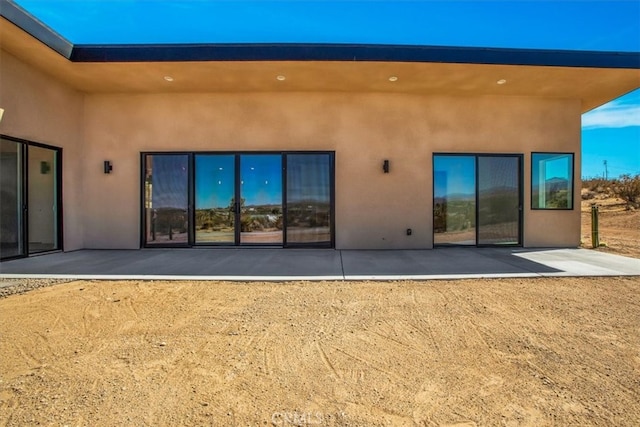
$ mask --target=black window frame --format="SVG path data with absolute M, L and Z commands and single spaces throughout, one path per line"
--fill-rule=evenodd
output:
M 148 151 L 140 152 L 140 182 L 139 186 L 140 236 L 139 247 L 147 249 L 160 248 L 234 248 L 257 247 L 298 248 L 324 248 L 331 249 L 335 248 L 336 236 L 335 217 L 336 206 L 335 177 L 335 151 L 329 150 L 247 151 L 235 151 L 225 150 L 217 151 L 205 150 L 203 151 Z M 239 163 L 241 155 L 280 155 L 282 160 L 282 198 L 283 220 L 282 243 L 252 243 L 238 244 L 238 235 L 235 243 L 222 242 L 218 243 L 195 243 L 195 176 L 196 172 L 195 161 L 196 155 L 234 155 L 236 166 L 236 179 L 239 179 Z M 146 239 L 145 192 L 146 163 L 145 159 L 147 155 L 188 155 L 189 172 L 188 207 L 189 222 L 188 243 L 184 245 L 164 245 L 160 244 L 148 245 Z M 286 227 L 287 223 L 287 155 L 316 154 L 328 155 L 330 163 L 330 242 L 291 243 L 287 241 Z M 236 197 L 239 190 L 236 182 Z M 238 229 L 235 234 L 240 234 Z
M 570 211 L 575 210 L 576 201 L 575 198 L 575 152 L 559 152 L 551 151 L 547 152 L 537 151 L 535 152 L 531 152 L 530 165 L 530 209 L 534 211 Z M 571 156 L 571 170 L 569 176 L 571 179 L 571 183 L 569 191 L 571 207 L 534 207 L 534 155 L 553 155 L 564 156 L 566 155 Z

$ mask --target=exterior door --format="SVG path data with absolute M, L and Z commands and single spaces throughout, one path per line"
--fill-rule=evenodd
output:
M 61 214 L 61 149 L 7 136 L 0 136 L 0 215 L 0 259 L 23 257 L 37 253 L 62 249 Z
M 332 231 L 333 217 L 332 219 L 333 159 L 331 153 L 300 153 L 300 154 L 286 154 L 286 201 L 285 208 L 286 216 L 285 237 L 287 246 L 330 246 L 333 240 Z
M 190 242 L 189 233 L 191 228 L 189 210 L 189 154 L 146 154 L 144 158 L 145 171 L 144 182 L 144 220 L 145 224 L 144 245 L 149 246 L 188 246 Z
M 24 215 L 26 205 L 23 201 L 24 197 L 23 182 L 23 158 L 24 154 L 23 145 L 10 140 L 0 139 L 0 213 L 1 217 L 0 224 L 0 258 L 9 258 L 25 256 L 24 224 Z
M 517 245 L 521 244 L 520 235 L 520 224 L 522 200 L 521 193 L 520 172 L 521 156 L 486 156 L 478 156 L 478 191 L 477 200 L 478 218 L 477 241 L 478 245 Z
M 59 154 L 58 150 L 33 145 L 28 148 L 28 229 L 29 254 L 55 250 L 60 248 L 58 227 L 59 221 L 59 211 L 58 200 L 59 196 L 58 181 L 58 160 Z
M 484 246 L 521 245 L 522 199 L 522 155 L 494 155 L 438 154 L 433 157 L 434 173 L 434 187 L 433 216 L 434 246 Z
M 334 154 L 330 152 L 242 153 L 142 153 L 143 181 L 142 246 L 147 247 L 224 245 L 237 246 L 259 245 L 332 247 L 334 240 Z
M 195 159 L 195 244 L 236 244 L 236 206 L 235 202 L 236 194 L 236 156 L 232 154 L 196 154 Z
M 240 185 L 239 189 L 240 233 L 240 244 L 274 244 L 281 245 L 283 241 L 283 229 L 282 154 L 242 154 L 240 158 Z

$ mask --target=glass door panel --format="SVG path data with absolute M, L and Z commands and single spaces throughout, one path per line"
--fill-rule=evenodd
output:
M 283 244 L 282 184 L 282 154 L 249 154 L 240 156 L 240 244 Z
M 145 156 L 145 181 L 144 185 L 145 199 L 145 245 L 150 246 L 184 246 L 189 244 L 189 155 L 183 154 L 154 154 Z
M 59 249 L 58 234 L 58 185 L 57 162 L 58 151 L 42 147 L 31 145 L 28 149 L 28 229 L 29 254 Z
M 0 258 L 6 258 L 24 255 L 23 218 L 23 189 L 22 185 L 23 179 L 22 165 L 23 149 L 23 144 L 0 139 Z
M 520 243 L 520 208 L 521 204 L 520 179 L 520 157 L 512 156 L 478 156 L 478 244 L 485 245 L 515 245 Z
M 235 201 L 235 155 L 214 155 L 204 154 L 195 156 L 195 242 L 204 244 L 235 243 L 236 206 Z
M 287 173 L 286 200 L 287 215 L 286 238 L 287 245 L 306 244 L 331 244 L 331 155 L 324 153 L 319 154 L 290 154 L 286 156 Z
M 476 161 L 475 156 L 441 155 L 435 155 L 434 160 L 434 215 L 433 219 L 434 245 L 476 245 Z

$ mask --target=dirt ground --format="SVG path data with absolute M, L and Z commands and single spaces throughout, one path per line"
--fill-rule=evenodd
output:
M 559 278 L 405 282 L 312 282 L 278 283 L 81 281 L 62 284 L 42 283 L 42 288 L 0 299 L 0 426 L 49 425 L 63 426 L 182 425 L 241 426 L 449 426 L 640 425 L 640 278 Z M 591 202 L 600 205 L 600 251 L 640 258 L 640 211 L 626 210 L 623 201 L 601 196 L 582 202 L 582 246 L 591 247 Z M 21 292 L 37 287 L 27 284 Z
M 311 282 L 277 283 L 89 281 L 53 285 L 0 300 L 0 425 L 113 426 L 205 425 L 224 426 L 449 426 L 640 425 L 640 278 L 559 278 L 400 282 Z
M 591 204 L 596 203 L 599 208 L 599 238 L 601 245 L 597 250 L 636 258 L 640 258 L 640 209 L 628 210 L 624 201 L 620 199 L 608 197 L 602 194 L 598 194 L 595 199 L 582 201 L 582 225 L 581 238 L 583 247 L 592 248 L 591 221 Z

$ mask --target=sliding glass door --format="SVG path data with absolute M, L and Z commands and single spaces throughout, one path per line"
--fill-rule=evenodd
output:
M 434 159 L 434 245 L 476 245 L 476 160 L 474 156 L 444 155 L 436 155 Z
M 286 241 L 288 246 L 301 245 L 331 245 L 332 239 L 332 178 L 332 156 L 327 153 L 318 153 L 316 154 L 287 154 L 286 159 L 287 180 L 286 185 Z
M 1 191 L 0 204 L 0 258 L 8 258 L 21 256 L 25 253 L 24 225 L 23 180 L 23 145 L 3 139 L 0 142 L 0 187 Z
M 236 186 L 236 156 L 225 154 L 197 154 L 195 158 L 195 244 L 235 244 L 236 238 L 235 228 L 236 218 L 235 190 Z
M 61 216 L 61 194 L 60 190 L 61 180 L 61 149 L 10 137 L 1 136 L 0 144 L 0 258 L 4 259 L 27 256 L 31 254 L 62 249 Z
M 521 196 L 520 187 L 520 168 L 521 158 L 514 156 L 478 156 L 478 245 L 518 245 L 520 241 Z
M 185 154 L 154 154 L 145 156 L 144 199 L 145 215 L 145 243 L 149 246 L 185 246 L 189 244 L 189 232 L 190 228 L 189 213 L 189 156 Z
M 283 241 L 283 229 L 282 158 L 281 154 L 249 154 L 240 156 L 240 244 L 276 244 L 281 245 Z
M 142 155 L 144 176 L 143 246 L 241 245 L 300 246 L 331 247 L 333 243 L 333 188 L 334 182 L 333 153 L 323 152 L 286 153 L 146 153 Z
M 433 215 L 434 245 L 438 246 L 449 245 L 461 246 L 502 245 L 521 245 L 522 196 L 521 187 L 521 173 L 522 155 L 475 155 L 439 154 L 433 157 L 434 173 L 434 188 Z
M 30 146 L 28 151 L 28 237 L 30 254 L 59 249 L 58 216 L 58 181 L 57 176 L 58 164 L 58 154 L 57 150 L 36 146 Z

